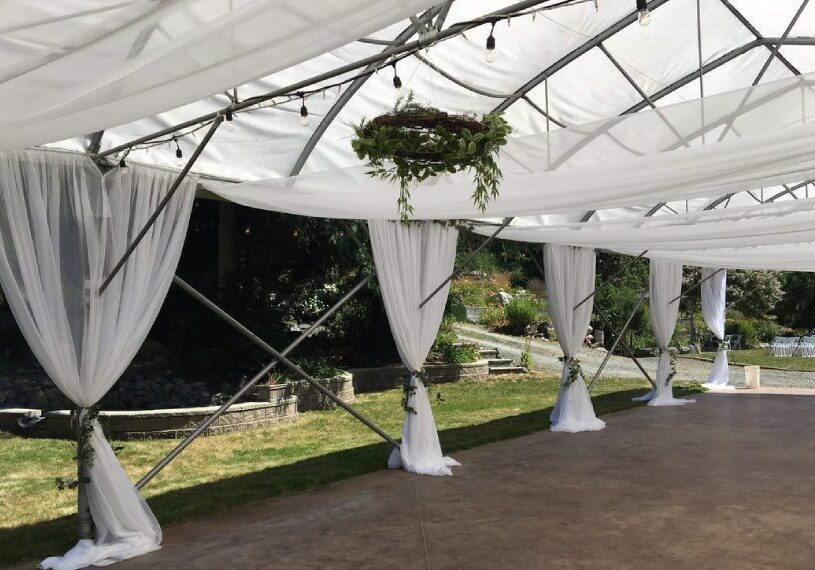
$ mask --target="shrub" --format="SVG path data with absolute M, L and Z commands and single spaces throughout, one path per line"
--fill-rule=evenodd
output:
M 756 333 L 757 337 L 760 342 L 771 342 L 774 337 L 778 335 L 779 327 L 775 322 L 767 320 L 756 320 L 755 323 Z
M 728 335 L 742 335 L 741 346 L 745 348 L 751 347 L 758 342 L 755 328 L 750 320 L 746 319 L 728 319 L 725 323 L 725 333 Z
M 448 296 L 447 304 L 445 310 L 445 315 L 457 321 L 463 322 L 467 320 L 467 315 L 466 306 L 461 295 L 454 292 L 451 292 Z
M 466 277 L 462 279 L 454 281 L 450 289 L 450 296 L 455 296 L 460 299 L 462 303 L 468 306 L 474 306 L 478 307 L 485 306 L 492 304 L 495 294 L 503 284 L 499 281 L 494 279 L 475 279 L 471 277 Z
M 726 334 L 737 334 L 742 335 L 741 344 L 743 348 L 753 348 L 758 346 L 759 342 L 769 342 L 778 334 L 780 329 L 777 324 L 771 321 L 763 319 L 734 318 L 726 320 L 725 327 Z
M 497 330 L 505 327 L 507 323 L 507 319 L 504 307 L 489 307 L 480 315 L 479 322 L 481 324 L 492 330 Z
M 336 377 L 344 373 L 344 370 L 338 367 L 333 359 L 321 357 L 306 357 L 298 359 L 295 363 L 310 376 L 316 379 L 326 379 Z M 296 381 L 302 378 L 287 368 L 280 366 L 269 373 L 268 380 L 268 384 L 284 384 L 291 381 Z
M 531 345 L 532 337 L 526 336 L 524 343 L 524 348 L 520 356 L 520 364 L 529 372 L 533 372 L 533 362 L 531 350 Z
M 512 334 L 524 334 L 528 328 L 538 322 L 540 317 L 539 310 L 539 302 L 533 298 L 527 297 L 513 297 L 504 308 L 507 322 L 507 330 Z
M 461 364 L 473 362 L 479 358 L 478 346 L 469 344 L 459 344 L 456 334 L 449 319 L 445 319 L 440 328 L 431 351 L 433 359 L 446 364 L 456 363 Z
M 530 279 L 528 275 L 521 269 L 517 269 L 509 273 L 509 283 L 511 287 L 516 288 L 527 288 Z

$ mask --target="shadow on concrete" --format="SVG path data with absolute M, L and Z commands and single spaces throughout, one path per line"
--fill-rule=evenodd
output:
M 283 494 L 311 489 L 354 476 L 383 469 L 389 453 L 389 446 L 383 442 L 331 453 L 293 463 L 187 488 L 174 490 L 149 498 L 148 503 L 162 525 L 203 516 Z M 75 543 L 73 516 L 8 529 L 0 529 L 0 564 L 6 565 L 62 553 Z M 549 428 L 551 406 L 540 410 L 502 418 L 475 425 L 440 431 L 441 444 L 446 453 L 542 431 Z M 642 395 L 643 390 L 629 390 L 599 395 L 592 398 L 596 414 L 601 415 L 641 406 L 631 401 L 632 397 Z M 677 396 L 700 391 L 676 387 L 674 392 Z M 31 564 L 20 567 L 35 567 Z

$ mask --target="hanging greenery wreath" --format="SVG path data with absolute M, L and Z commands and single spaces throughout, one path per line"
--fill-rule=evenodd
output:
M 407 96 L 399 98 L 391 112 L 356 125 L 352 148 L 360 159 L 367 159 L 370 167 L 369 175 L 391 181 L 399 181 L 400 193 L 397 202 L 398 216 L 405 223 L 414 210 L 410 203 L 410 190 L 412 185 L 444 172 L 453 173 L 469 169 L 473 174 L 475 188 L 471 196 L 474 204 L 484 213 L 490 200 L 497 198 L 502 174 L 496 162 L 500 147 L 506 144 L 511 128 L 500 114 L 486 114 L 479 120 L 472 116 L 448 114 L 435 108 L 417 103 L 410 92 Z

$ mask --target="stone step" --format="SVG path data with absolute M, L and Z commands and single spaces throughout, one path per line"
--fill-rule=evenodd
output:
M 509 365 L 513 363 L 511 359 L 505 358 L 491 358 L 487 360 L 490 367 L 499 366 L 504 366 Z
M 511 365 L 505 365 L 503 366 L 490 366 L 489 371 L 490 374 L 522 374 L 528 372 L 525 368 L 521 366 Z
M 500 354 L 497 348 L 483 348 L 479 350 L 481 358 L 500 358 Z

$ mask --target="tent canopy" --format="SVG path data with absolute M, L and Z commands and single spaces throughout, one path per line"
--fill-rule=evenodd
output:
M 810 160 L 800 153 L 809 135 L 812 89 L 805 74 L 803 82 L 788 79 L 815 71 L 815 8 L 800 0 L 652 0 L 650 26 L 638 26 L 635 2 L 324 2 L 181 0 L 175 2 L 75 0 L 58 6 L 13 2 L 0 8 L 0 150 L 40 144 L 86 153 L 89 147 L 105 150 L 203 114 L 224 109 L 235 96 L 239 101 L 331 72 L 337 68 L 423 37 L 429 47 L 410 54 L 392 68 L 386 60 L 381 69 L 350 84 L 363 67 L 309 86 L 349 81 L 303 100 L 294 91 L 238 114 L 228 128 L 221 128 L 195 165 L 195 172 L 218 181 L 257 182 L 275 179 L 279 188 L 303 188 L 309 176 L 331 184 L 333 175 L 363 171 L 349 144 L 354 123 L 389 110 L 397 97 L 391 78 L 396 73 L 418 99 L 454 113 L 504 112 L 516 138 L 505 148 L 503 197 L 523 186 L 522 174 L 510 163 L 526 143 L 539 160 L 545 146 L 547 159 L 533 168 L 555 172 L 586 171 L 586 187 L 592 189 L 592 166 L 624 156 L 647 165 L 660 149 L 690 158 L 697 153 L 701 170 L 717 161 L 694 147 L 722 137 L 722 142 L 742 146 L 747 139 L 770 153 L 775 165 L 744 162 L 744 171 L 719 172 L 716 183 L 705 186 L 687 172 L 681 183 L 653 185 L 647 179 L 629 193 L 608 197 L 602 183 L 593 194 L 549 183 L 534 208 L 501 210 L 498 203 L 487 215 L 537 214 L 527 225 L 556 224 L 679 214 L 689 211 L 797 200 L 809 195 Z M 792 90 L 761 107 L 765 119 L 772 117 L 773 138 L 741 109 L 738 121 L 717 124 L 717 95 L 759 84 L 759 87 L 786 85 Z M 127 160 L 177 169 L 176 143 L 188 156 L 203 134 L 190 128 L 159 140 L 159 144 L 131 150 Z M 433 44 L 433 29 L 448 30 L 489 13 L 513 7 L 514 16 L 494 23 L 495 64 L 484 60 L 489 24 Z M 309 109 L 310 125 L 300 125 L 299 108 L 304 101 Z M 642 114 L 641 119 L 617 123 L 608 117 Z M 458 183 L 455 175 L 436 182 L 453 187 Z M 333 177 L 334 186 L 354 180 Z M 285 177 L 306 174 L 294 184 Z M 731 105 L 730 114 L 740 101 L 724 98 Z

